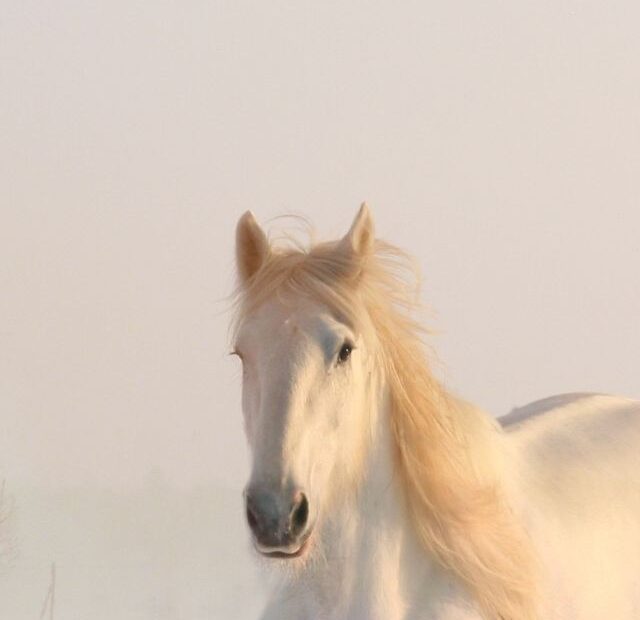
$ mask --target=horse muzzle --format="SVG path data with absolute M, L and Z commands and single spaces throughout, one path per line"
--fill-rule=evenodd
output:
M 301 556 L 307 545 L 312 529 L 309 525 L 309 503 L 306 495 L 299 490 L 286 497 L 266 490 L 251 488 L 245 492 L 246 512 L 247 520 L 253 535 L 255 547 L 263 556 L 275 558 L 292 558 Z

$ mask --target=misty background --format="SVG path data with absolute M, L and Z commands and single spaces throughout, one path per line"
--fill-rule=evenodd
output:
M 228 355 L 229 294 L 234 286 L 233 239 L 236 219 L 248 208 L 263 222 L 291 211 L 309 217 L 322 239 L 344 234 L 363 199 L 371 206 L 379 235 L 415 255 L 424 273 L 423 299 L 430 307 L 439 374 L 450 388 L 496 415 L 553 393 L 588 390 L 640 397 L 640 37 L 640 6 L 633 1 L 416 2 L 70 1 L 0 0 L 0 480 L 5 480 L 0 518 L 0 618 L 38 620 L 56 563 L 55 620 L 215 620 L 255 618 L 263 602 L 269 579 L 250 551 L 240 502 L 249 459 L 241 430 L 239 366 Z

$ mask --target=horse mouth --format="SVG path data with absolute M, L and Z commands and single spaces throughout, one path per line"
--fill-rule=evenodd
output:
M 291 552 L 280 549 L 272 551 L 268 551 L 267 549 L 261 549 L 256 544 L 256 550 L 264 557 L 272 559 L 293 559 L 301 557 L 305 552 L 309 546 L 311 535 L 311 530 L 309 533 L 305 535 L 300 545 L 296 550 Z

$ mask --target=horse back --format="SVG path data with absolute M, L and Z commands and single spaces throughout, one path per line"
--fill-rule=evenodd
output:
M 598 394 L 565 394 L 550 397 L 513 410 L 510 414 L 498 419 L 507 439 L 520 454 L 525 463 L 534 468 L 545 469 L 552 468 L 557 477 L 562 471 L 578 479 L 582 475 L 600 475 L 617 478 L 627 468 L 640 474 L 640 401 L 614 396 Z M 610 469 L 607 464 L 614 464 L 622 469 Z

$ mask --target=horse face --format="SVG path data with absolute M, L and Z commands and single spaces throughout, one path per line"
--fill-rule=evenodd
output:
M 368 373 L 364 340 L 338 320 L 324 307 L 311 301 L 297 302 L 294 307 L 272 301 L 265 304 L 244 322 L 237 339 L 237 351 L 243 362 L 243 409 L 246 433 L 252 454 L 252 474 L 245 491 L 247 518 L 253 534 L 256 548 L 265 555 L 277 557 L 297 557 L 305 552 L 316 522 L 330 512 L 332 495 L 350 488 L 358 474 L 366 439 L 366 406 Z

